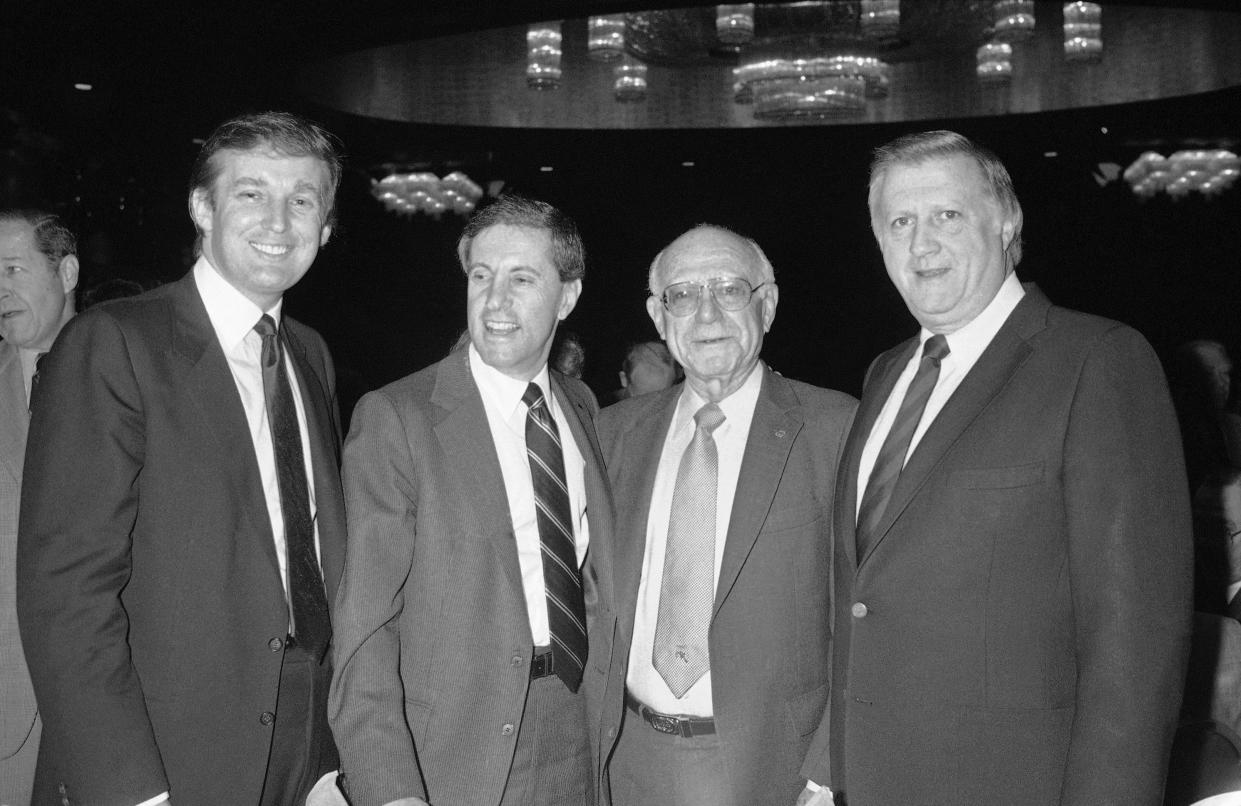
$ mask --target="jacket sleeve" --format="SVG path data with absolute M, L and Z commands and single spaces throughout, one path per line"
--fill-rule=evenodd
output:
M 334 611 L 334 675 L 329 700 L 329 717 L 353 806 L 376 806 L 405 797 L 428 798 L 414 742 L 405 718 L 404 691 L 400 668 L 400 621 L 405 599 L 404 585 L 410 573 L 416 540 L 417 488 L 409 434 L 391 398 L 377 391 L 359 400 L 344 453 L 342 477 L 348 518 L 348 537 L 345 568 Z
M 1067 806 L 1109 803 L 1158 804 L 1178 714 L 1191 629 L 1192 541 L 1184 468 L 1176 421 L 1160 366 L 1147 343 L 1133 330 L 1117 326 L 1101 336 L 1082 365 L 1065 438 L 1064 493 L 1077 666 L 1076 704 L 1061 800 Z
M 70 797 L 87 797 L 100 804 L 135 804 L 169 789 L 148 715 L 140 681 L 132 665 L 128 641 L 129 622 L 120 598 L 131 573 L 131 536 L 136 517 L 144 458 L 145 418 L 139 383 L 119 324 L 103 312 L 70 321 L 40 368 L 40 383 L 34 400 L 25 464 L 17 559 L 18 613 L 23 643 L 44 724 L 44 738 L 58 783 L 65 785 Z

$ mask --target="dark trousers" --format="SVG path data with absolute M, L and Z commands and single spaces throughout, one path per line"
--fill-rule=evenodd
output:
M 514 758 L 500 806 L 595 806 L 595 792 L 584 697 L 580 689 L 575 695 L 555 675 L 531 680 L 518 735 Z
M 659 732 L 626 708 L 620 736 L 609 766 L 612 806 L 715 806 L 733 803 L 718 735 L 697 736 L 689 738 Z
M 326 712 L 327 693 L 333 671 L 329 652 L 321 662 L 290 639 L 286 644 L 282 667 L 273 736 L 261 806 L 301 806 L 317 781 L 325 774 L 339 767 L 337 752 L 329 730 Z

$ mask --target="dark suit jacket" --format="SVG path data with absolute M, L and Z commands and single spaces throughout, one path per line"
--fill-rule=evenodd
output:
M 176 804 L 256 804 L 263 788 L 283 653 L 268 644 L 287 634 L 288 615 L 257 461 L 237 388 L 191 275 L 149 293 L 97 307 L 69 322 L 42 365 L 27 451 L 18 554 L 20 626 L 45 726 L 36 783 L 35 804 L 60 804 L 62 787 L 70 802 L 130 806 L 170 788 Z M 338 424 L 331 361 L 321 337 L 285 316 L 283 328 L 300 386 L 310 433 L 321 559 L 329 596 L 333 594 L 343 565 L 344 515 L 338 473 Z
M 793 803 L 804 784 L 799 769 L 829 696 L 831 631 L 830 605 L 831 515 L 838 460 L 856 403 L 847 395 L 783 378 L 766 368 L 744 453 L 726 540 L 709 637 L 714 715 L 730 778 L 733 806 Z M 600 413 L 599 429 L 618 507 L 616 582 L 619 621 L 608 684 L 603 738 L 611 748 L 622 716 L 622 702 L 644 554 L 650 500 L 663 445 L 683 384 L 619 403 Z M 828 769 L 823 768 L 820 781 L 826 784 Z
M 1135 331 L 1114 322 L 1058 308 L 1032 286 L 917 445 L 898 482 L 867 557 L 856 557 L 855 524 L 859 454 L 884 402 L 918 343 L 916 338 L 880 356 L 871 367 L 837 486 L 836 635 L 834 700 L 809 759 L 832 759 L 832 786 L 844 792 L 850 806 L 1041 804 L 1084 806 L 1158 804 L 1179 704 L 1190 628 L 1191 536 L 1183 464 L 1175 419 L 1160 366 L 1146 342 Z
M 346 445 L 343 474 L 349 519 L 348 559 L 334 617 L 337 675 L 333 682 L 329 712 L 353 806 L 372 806 L 412 795 L 437 805 L 500 803 L 511 766 L 528 687 L 533 645 L 505 485 L 480 393 L 470 374 L 467 349 L 460 349 L 438 363 L 365 396 L 357 405 Z M 590 543 L 584 570 L 589 645 L 584 684 L 592 722 L 597 724 L 599 708 L 592 699 L 608 666 L 615 619 L 612 609 L 610 544 L 612 505 L 594 427 L 595 399 L 583 383 L 551 372 L 553 390 L 584 459 Z

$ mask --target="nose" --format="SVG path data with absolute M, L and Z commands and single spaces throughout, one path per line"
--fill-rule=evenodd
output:
M 281 200 L 274 200 L 268 204 L 267 213 L 265 217 L 265 223 L 268 229 L 277 232 L 283 232 L 288 228 L 289 216 L 287 207 Z
M 698 306 L 695 312 L 695 318 L 698 322 L 708 323 L 713 321 L 720 317 L 720 310 L 712 292 L 709 288 L 703 286 L 700 290 Z
M 499 310 L 507 306 L 510 300 L 509 287 L 507 281 L 501 278 L 493 278 L 488 287 L 485 303 L 486 310 Z
M 929 224 L 919 223 L 915 227 L 912 239 L 910 245 L 911 252 L 916 256 L 924 256 L 933 253 L 938 250 L 938 242 Z

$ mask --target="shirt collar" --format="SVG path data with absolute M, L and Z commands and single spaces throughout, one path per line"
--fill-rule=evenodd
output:
M 278 328 L 281 320 L 282 299 L 277 301 L 271 309 L 265 312 L 223 278 L 204 256 L 200 256 L 192 269 L 194 280 L 207 312 L 209 318 L 224 351 L 229 354 L 242 342 L 264 313 L 272 316 Z
M 511 378 L 499 370 L 486 364 L 472 343 L 468 347 L 469 363 L 472 376 L 478 386 L 485 403 L 502 416 L 506 422 L 514 423 L 519 416 L 524 417 L 525 413 L 522 400 L 529 382 Z M 550 409 L 553 399 L 551 393 L 548 367 L 545 363 L 531 381 L 537 384 L 543 392 Z
M 741 422 L 748 418 L 755 408 L 762 383 L 764 364 L 759 360 L 740 387 L 717 404 L 725 416 L 724 424 Z M 691 427 L 693 415 L 708 402 L 699 396 L 688 383 L 684 383 L 683 388 L 674 417 L 674 428 Z
M 972 364 L 986 348 L 1025 294 L 1025 291 L 1014 272 L 1010 272 L 993 298 L 978 316 L 962 327 L 946 336 L 950 351 L 947 360 Z M 920 344 L 924 346 L 933 333 L 923 327 L 920 336 Z

